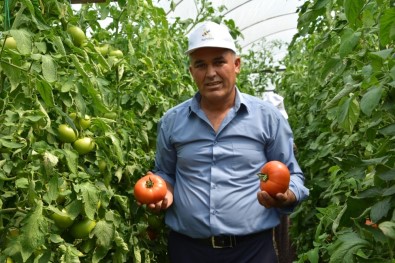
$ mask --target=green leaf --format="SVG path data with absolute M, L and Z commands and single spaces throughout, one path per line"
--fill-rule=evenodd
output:
M 132 235 L 131 238 L 133 241 L 132 240 L 133 246 L 133 250 L 134 262 L 139 263 L 143 262 L 142 261 L 142 258 L 140 248 L 139 249 L 137 237 Z
M 53 39 L 54 46 L 57 52 L 64 56 L 66 55 L 66 53 L 62 40 L 59 36 L 55 36 Z
M 385 127 L 378 130 L 378 132 L 384 135 L 389 136 L 394 136 L 395 134 L 395 123 L 393 124 L 391 124 Z
M 2 138 L 0 138 L 0 145 L 1 145 L 7 148 L 16 149 L 21 148 L 25 146 L 24 144 L 14 142 L 6 140 Z
M 389 197 L 385 199 L 378 202 L 372 206 L 370 214 L 370 217 L 373 222 L 377 222 L 387 215 L 391 207 L 391 197 Z
M 99 246 L 96 246 L 94 252 L 93 251 L 92 261 L 90 262 L 94 263 L 98 263 L 102 262 L 102 259 L 106 256 L 108 252 L 108 248 Z
M 343 67 L 344 67 L 343 61 L 339 58 L 337 57 L 333 57 L 326 61 L 324 66 L 323 67 L 321 75 L 321 79 L 325 81 L 324 82 L 328 81 L 328 78 L 331 78 L 333 75 L 338 74 L 343 71 L 340 69 Z
M 115 230 L 114 237 L 114 241 L 117 247 L 121 249 L 121 250 L 126 252 L 129 251 L 127 243 L 126 243 L 120 234 L 116 231 Z
M 103 220 L 99 220 L 101 221 L 98 221 L 93 231 L 94 234 L 97 238 L 97 245 L 101 247 L 101 249 L 107 250 L 108 251 L 109 250 L 114 237 L 114 225 L 107 222 Z
M 85 183 L 78 185 L 75 186 L 75 190 L 81 192 L 84 206 L 84 208 L 86 215 L 89 219 L 94 220 L 95 218 L 95 214 L 97 209 L 97 205 L 99 201 L 98 189 L 91 183 L 89 182 L 85 182 Z
M 391 170 L 378 171 L 377 170 L 376 175 L 380 177 L 380 179 L 384 180 L 385 181 L 390 181 L 395 180 L 395 169 L 389 169 Z
M 48 224 L 43 215 L 43 205 L 40 200 L 37 205 L 33 211 L 29 214 L 27 216 L 24 220 L 22 229 L 22 233 L 20 242 L 22 247 L 21 254 L 24 262 L 30 257 L 33 252 L 41 246 L 45 244 L 45 236 L 48 230 Z
M 75 152 L 67 149 L 62 150 L 64 151 L 67 163 L 67 165 L 71 173 L 72 172 L 73 174 L 77 174 L 77 170 L 78 160 L 79 155 Z
M 369 242 L 361 238 L 354 232 L 349 232 L 351 233 L 346 233 L 338 236 L 338 239 L 333 243 L 328 248 L 330 256 L 330 262 L 336 263 L 349 262 L 355 262 L 354 258 L 356 253 L 358 250 L 369 246 Z
M 54 82 L 57 80 L 57 75 L 56 66 L 51 56 L 47 55 L 44 55 L 41 57 L 42 61 L 42 70 L 44 78 L 49 82 L 49 83 Z
M 381 97 L 383 93 L 383 88 L 379 87 L 372 87 L 369 91 L 365 93 L 361 100 L 361 110 L 365 115 L 370 116 L 379 103 L 381 99 Z
M 27 178 L 20 178 L 15 181 L 15 186 L 18 188 L 23 189 L 27 189 L 29 186 L 29 182 Z
M 51 178 L 48 183 L 48 191 L 46 194 L 50 202 L 57 199 L 56 198 L 59 196 L 59 179 L 57 175 Z
M 384 234 L 386 236 L 392 239 L 395 239 L 395 222 L 391 221 L 386 221 L 381 223 L 380 223 L 378 227 Z
M 114 134 L 107 134 L 107 136 L 112 140 L 110 141 L 112 142 L 111 147 L 114 151 L 115 149 L 115 153 L 118 158 L 118 162 L 119 161 L 121 165 L 124 165 L 123 153 L 120 141 Z
M 79 257 L 85 256 L 83 254 L 83 253 L 76 249 L 73 244 L 64 243 L 59 246 L 60 249 L 63 253 L 60 259 L 60 263 L 80 263 Z
M 306 254 L 309 261 L 309 262 L 314 263 L 318 263 L 319 261 L 319 251 L 318 247 L 317 247 L 313 249 L 308 251 Z
M 393 7 L 384 11 L 383 15 L 380 18 L 380 22 L 379 35 L 380 39 L 379 39 L 381 46 L 385 46 L 395 40 L 395 8 Z
M 22 78 L 21 77 L 21 70 L 17 69 L 8 63 L 0 62 L 0 68 L 8 78 L 10 82 L 11 86 L 11 92 L 14 91 L 21 82 Z M 23 73 L 26 74 L 26 72 Z
M 339 48 L 339 54 L 342 59 L 352 52 L 356 45 L 358 44 L 361 34 L 360 32 L 354 32 L 352 29 L 348 28 L 349 29 L 345 29 L 343 34 L 341 38 L 341 42 Z
M 385 188 L 382 195 L 385 196 L 390 196 L 395 195 L 395 184 L 390 187 L 386 189 Z
M 341 127 L 350 134 L 352 133 L 354 126 L 356 123 L 359 117 L 360 108 L 358 102 L 355 98 L 344 98 L 338 112 L 338 122 Z
M 332 1 L 330 0 L 317 0 L 317 2 L 316 0 L 312 9 L 320 9 L 325 7 L 329 5 L 328 4 Z
M 37 81 L 36 84 L 37 91 L 40 93 L 41 97 L 47 106 L 52 107 L 54 106 L 54 99 L 51 86 L 47 81 L 43 80 L 39 81 Z
M 371 52 L 370 54 L 384 60 L 388 59 L 392 54 L 393 50 L 393 48 L 388 48 L 390 49 L 385 49 L 374 52 Z
M 83 67 L 78 59 L 76 55 L 72 54 L 70 56 L 73 62 L 73 63 L 77 70 L 84 78 L 89 79 L 89 77 L 85 70 L 84 71 Z
M 363 0 L 344 0 L 344 11 L 347 19 L 351 25 L 355 25 L 356 22 L 359 17 L 360 14 L 365 3 L 365 1 Z
M 23 29 L 18 29 L 20 30 L 10 30 L 11 37 L 12 36 L 13 36 L 17 44 L 17 48 L 21 54 L 26 55 L 30 54 L 32 51 L 32 47 L 31 34 L 27 31 Z

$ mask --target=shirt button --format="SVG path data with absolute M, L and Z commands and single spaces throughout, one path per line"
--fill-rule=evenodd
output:
M 214 140 L 213 145 L 216 145 L 217 143 L 217 141 L 215 141 Z

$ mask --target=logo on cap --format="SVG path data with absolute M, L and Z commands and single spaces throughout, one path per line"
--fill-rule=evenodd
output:
M 204 28 L 202 35 L 202 41 L 211 40 L 209 39 L 214 39 L 211 33 L 210 29 Z

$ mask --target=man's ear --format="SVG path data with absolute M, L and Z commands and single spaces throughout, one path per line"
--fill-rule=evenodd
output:
M 240 57 L 236 57 L 235 62 L 235 71 L 237 74 L 240 73 L 241 67 L 241 59 Z

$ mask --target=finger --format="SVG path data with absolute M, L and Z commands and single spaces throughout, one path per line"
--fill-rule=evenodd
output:
M 161 210 L 165 210 L 168 206 L 168 199 L 165 197 L 161 203 Z
M 268 198 L 268 194 L 266 192 L 262 191 L 261 191 L 257 193 L 258 202 L 263 206 L 266 208 L 271 208 L 272 206 L 269 199 Z M 270 196 L 269 197 L 270 199 Z

